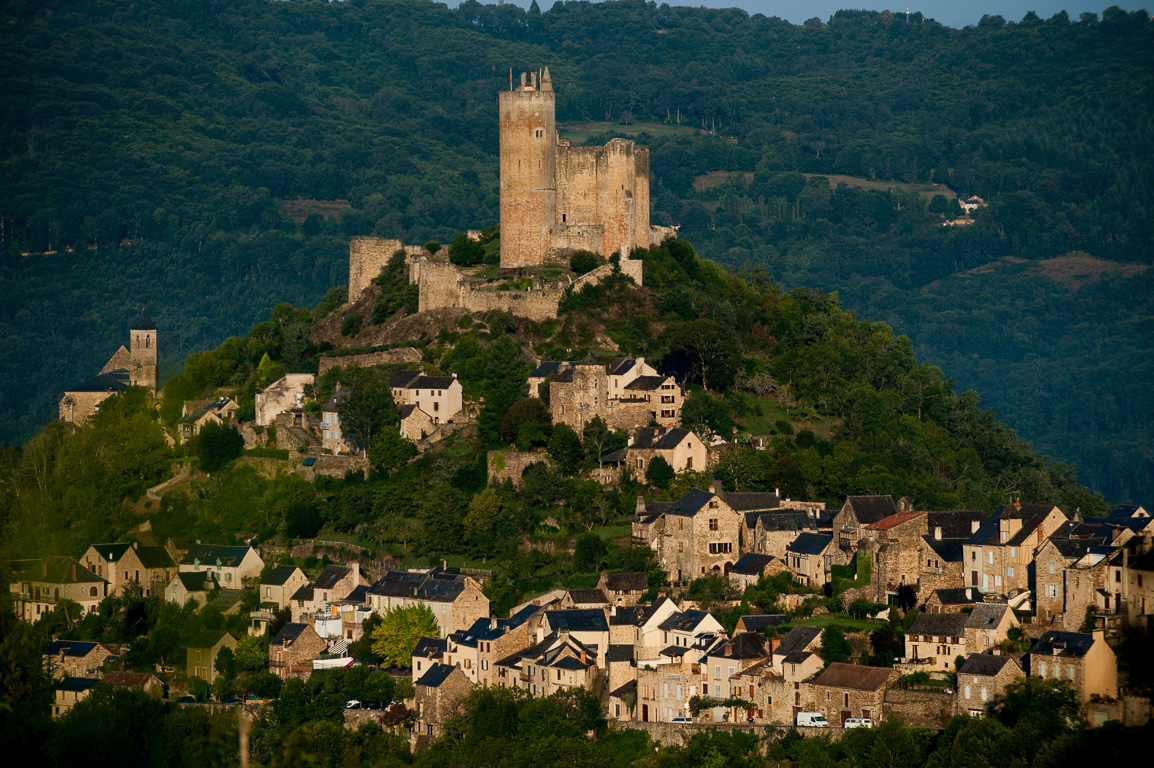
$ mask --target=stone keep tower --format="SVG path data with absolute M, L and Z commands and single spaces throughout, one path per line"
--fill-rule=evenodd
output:
M 130 329 L 130 349 L 131 363 L 129 368 L 130 385 L 146 387 L 155 392 L 157 383 L 157 329 L 147 312 L 142 311 Z
M 499 93 L 500 169 L 500 266 L 504 268 L 542 265 L 549 244 L 549 231 L 556 223 L 556 170 L 557 140 L 555 122 L 555 95 L 547 67 L 540 76 L 536 73 L 521 73 L 519 89 Z

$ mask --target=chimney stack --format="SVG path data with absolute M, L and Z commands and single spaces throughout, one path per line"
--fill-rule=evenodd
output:
M 980 522 L 976 519 L 971 521 L 971 533 L 976 533 L 980 526 Z
M 710 483 L 708 487 L 708 491 L 712 494 L 716 494 L 716 487 L 714 483 Z
M 43 577 L 47 577 L 47 560 L 42 561 L 41 576 Z
M 77 563 L 73 562 L 71 566 L 72 579 L 74 582 L 77 578 Z
M 939 526 L 935 526 L 934 532 L 934 536 L 935 540 L 941 540 L 942 536 L 942 528 Z

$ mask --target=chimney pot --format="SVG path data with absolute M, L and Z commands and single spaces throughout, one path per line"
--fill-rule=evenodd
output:
M 942 536 L 942 530 L 940 526 L 936 526 L 934 532 L 934 536 L 935 540 L 941 540 Z
M 41 572 L 42 577 L 46 577 L 47 575 L 47 563 L 48 562 L 44 561 L 40 564 L 42 565 Z
M 75 580 L 77 579 L 77 564 L 73 563 L 71 567 L 72 579 Z
M 708 487 L 709 493 L 714 494 L 716 493 L 716 487 L 714 483 L 710 483 Z

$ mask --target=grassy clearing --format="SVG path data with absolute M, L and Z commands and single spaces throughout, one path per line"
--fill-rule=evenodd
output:
M 883 180 L 837 174 L 809 174 L 802 174 L 808 179 L 818 176 L 826 178 L 833 189 L 843 183 L 853 188 L 882 191 L 892 190 L 919 194 L 927 201 L 939 193 L 948 199 L 955 199 L 957 194 L 944 185 L 928 183 L 907 183 L 894 180 Z M 699 192 L 705 192 L 735 179 L 742 178 L 747 185 L 753 178 L 753 172 L 712 171 L 694 178 L 694 188 Z
M 588 122 L 586 123 L 577 123 L 559 124 L 557 127 L 561 137 L 570 139 L 574 144 L 579 144 L 587 140 L 591 137 L 609 132 L 621 136 L 636 136 L 642 134 L 647 134 L 655 136 L 671 136 L 703 133 L 699 129 L 684 125 L 649 122 L 639 122 L 628 125 L 622 125 L 615 122 Z
M 857 619 L 845 613 L 823 614 L 807 618 L 794 620 L 784 625 L 777 630 L 779 635 L 797 626 L 815 626 L 824 628 L 828 626 L 836 626 L 845 631 L 862 631 L 869 632 L 887 625 L 885 621 Z

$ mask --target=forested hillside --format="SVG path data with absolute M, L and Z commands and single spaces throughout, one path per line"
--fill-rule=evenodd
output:
M 1097 16 L 983 20 L 977 28 L 950 30 L 920 16 L 841 12 L 823 25 L 798 26 L 734 10 L 672 8 L 639 2 L 559 3 L 546 13 L 468 2 L 455 9 L 427 2 L 95 2 L 7 2 L 0 11 L 0 175 L 7 191 L 0 207 L 0 441 L 23 442 L 50 418 L 63 387 L 93 374 L 126 338 L 127 324 L 144 305 L 160 327 L 162 377 L 177 370 L 185 354 L 243 332 L 281 301 L 312 306 L 330 286 L 344 283 L 347 236 L 362 233 L 447 241 L 462 228 L 497 224 L 496 91 L 508 86 L 509 70 L 549 66 L 558 90 L 558 117 L 578 141 L 628 134 L 652 146 L 653 220 L 678 224 L 703 255 L 727 264 L 761 264 L 785 286 L 836 289 L 847 307 L 909 335 L 919 356 L 942 367 L 1046 452 L 1084 466 L 1083 481 L 1114 498 L 1143 500 L 1154 488 L 1150 447 L 1152 294 L 1147 266 L 1154 257 L 1152 162 L 1154 47 L 1147 15 L 1110 9 Z M 988 199 L 972 226 L 942 228 L 955 194 Z

